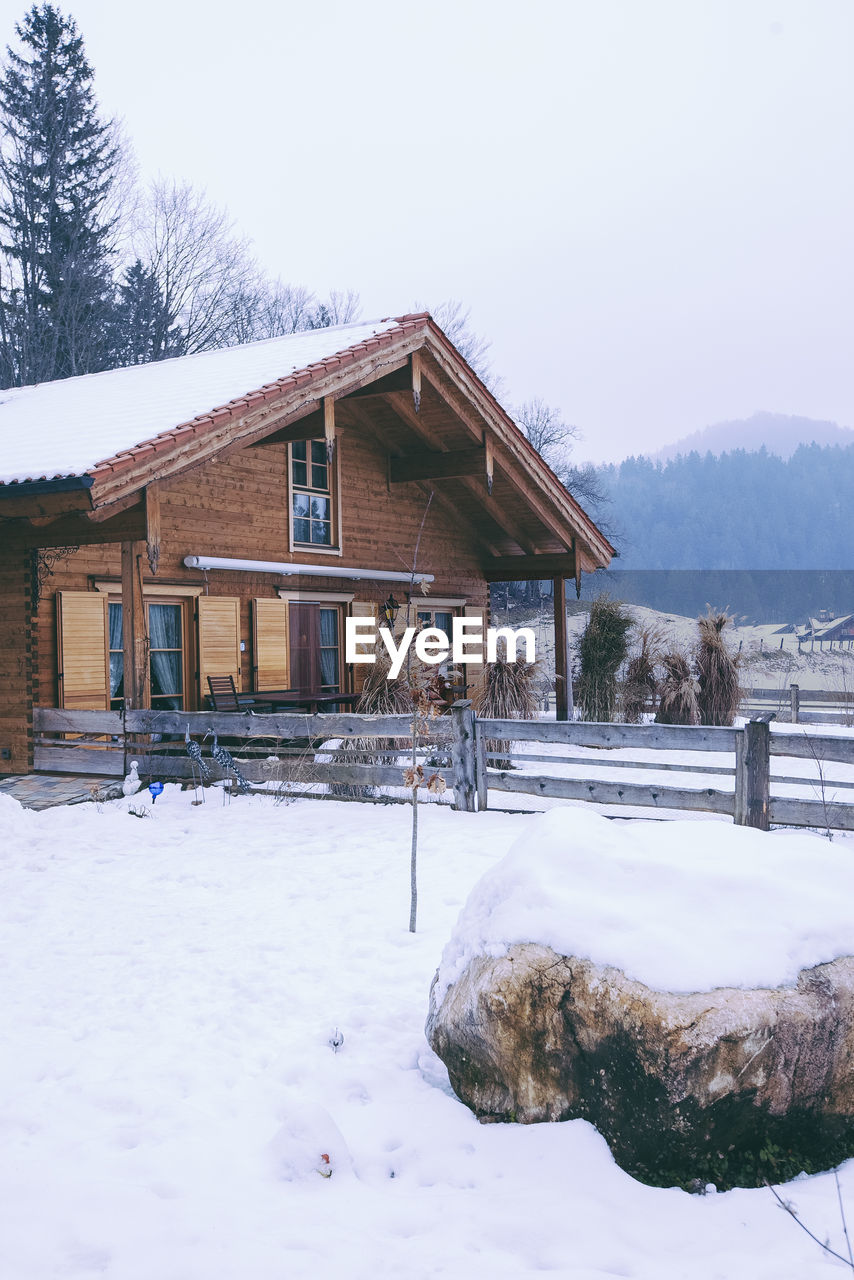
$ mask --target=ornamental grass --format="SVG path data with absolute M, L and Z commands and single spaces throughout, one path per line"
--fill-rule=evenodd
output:
M 710 607 L 706 615 L 698 619 L 699 638 L 696 653 L 696 660 L 700 724 L 712 726 L 731 726 L 738 711 L 742 695 L 739 677 L 739 658 L 730 649 L 724 637 L 725 628 L 733 621 L 725 611 L 713 611 Z
M 627 636 L 634 622 L 621 602 L 613 600 L 606 594 L 602 594 L 593 601 L 586 628 L 574 644 L 579 663 L 578 703 L 583 721 L 609 722 L 615 719 L 617 699 L 617 673 L 627 656 L 628 647 Z

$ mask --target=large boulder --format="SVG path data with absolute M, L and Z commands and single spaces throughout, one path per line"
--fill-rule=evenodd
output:
M 481 1120 L 531 1122 L 585 1118 L 603 1134 L 619 1164 L 639 1179 L 657 1185 L 755 1186 L 830 1166 L 854 1154 L 854 960 L 847 958 L 802 971 L 794 987 L 681 994 L 656 991 L 616 970 L 534 944 L 516 944 L 502 956 L 474 958 L 439 1003 L 432 999 L 426 1034 L 434 1050 L 445 1061 L 454 1090 Z
M 432 986 L 427 1034 L 459 1097 L 484 1121 L 538 1122 L 585 1118 L 603 1134 L 622 1168 L 655 1185 L 752 1186 L 826 1168 L 854 1154 L 854 960 L 847 954 L 853 938 L 851 856 L 811 835 L 777 836 L 709 823 L 628 824 L 621 830 L 572 809 L 546 814 L 476 887 L 464 909 Z M 714 857 L 703 846 L 714 840 Z

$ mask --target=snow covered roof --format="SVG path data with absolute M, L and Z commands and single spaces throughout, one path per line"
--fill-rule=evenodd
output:
M 830 620 L 822 621 L 812 618 L 810 620 L 810 626 L 809 630 L 814 637 L 819 639 L 826 636 L 844 626 L 854 621 L 854 614 L 838 616 Z
M 312 330 L 228 348 L 0 392 L 0 484 L 85 475 L 121 453 L 181 425 L 361 345 L 381 334 L 392 334 L 414 316 Z

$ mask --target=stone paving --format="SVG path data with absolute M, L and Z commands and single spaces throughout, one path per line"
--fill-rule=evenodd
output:
M 107 778 L 85 775 L 52 774 L 39 773 L 26 775 L 12 775 L 0 779 L 0 794 L 10 795 L 25 807 L 34 810 L 42 810 L 59 805 L 74 804 L 92 800 L 96 798 L 107 799 L 121 795 L 121 778 L 117 783 L 115 777 Z

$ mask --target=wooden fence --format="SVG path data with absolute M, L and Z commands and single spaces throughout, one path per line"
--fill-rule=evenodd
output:
M 854 725 L 854 690 L 823 690 L 803 689 L 796 683 L 791 683 L 787 688 L 775 689 L 748 688 L 743 691 L 742 710 L 747 715 L 757 711 L 774 710 L 779 722 Z
M 854 765 L 854 737 L 771 730 L 768 713 L 747 723 L 744 729 L 479 719 L 468 702 L 457 702 L 448 715 L 436 719 L 418 743 L 418 763 L 445 780 L 457 808 L 471 812 L 514 794 L 671 811 L 698 811 L 732 816 L 734 822 L 766 829 L 775 824 L 854 830 L 854 778 L 830 778 L 826 765 Z M 255 783 L 307 784 L 309 790 L 328 783 L 347 788 L 402 787 L 411 727 L 407 716 L 192 713 L 155 711 L 118 712 L 70 711 L 40 708 L 35 710 L 36 769 L 93 774 L 102 777 L 123 776 L 132 757 L 141 761 L 143 774 L 160 778 L 189 778 L 193 770 L 183 742 L 187 729 L 196 742 L 215 730 L 228 744 L 246 778 Z M 782 759 L 801 762 L 799 772 L 781 772 L 771 766 Z M 656 773 L 649 782 L 620 779 L 627 770 Z M 672 758 L 684 752 L 712 755 L 695 763 Z M 779 792 L 782 787 L 796 787 L 810 795 L 788 796 Z M 837 798 L 850 792 L 852 803 Z M 697 786 L 697 775 L 711 782 Z M 220 770 L 205 756 L 216 776 Z
M 203 740 L 215 732 L 230 751 L 247 780 L 256 784 L 298 783 L 308 788 L 327 782 L 352 787 L 401 786 L 403 768 L 398 762 L 411 748 L 411 719 L 405 715 L 371 716 L 340 714 L 309 715 L 286 713 L 275 715 L 144 710 L 121 712 L 34 708 L 34 766 L 37 771 L 81 773 L 105 778 L 125 776 L 132 758 L 140 762 L 140 775 L 168 779 L 188 779 L 194 777 L 194 765 L 186 751 L 185 734 L 203 746 L 205 763 L 216 780 L 224 776 Z M 422 767 L 442 776 L 448 786 L 453 780 L 450 763 L 455 749 L 453 739 L 457 721 L 450 717 L 430 722 L 438 728 L 419 739 L 417 755 Z M 340 739 L 340 746 L 328 745 Z
M 776 688 L 743 688 L 740 713 L 746 717 L 754 713 L 774 709 L 778 722 L 854 725 L 854 689 L 818 690 L 804 689 L 795 683 Z M 540 687 L 537 697 L 543 712 L 554 711 L 555 696 L 552 688 L 546 684 Z M 646 703 L 646 711 L 653 715 L 658 704 L 650 697 Z M 573 690 L 574 703 L 578 703 L 578 685 L 574 683 Z

